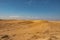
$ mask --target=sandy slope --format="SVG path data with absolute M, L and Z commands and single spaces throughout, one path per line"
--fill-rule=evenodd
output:
M 59 22 L 53 21 L 55 22 L 50 21 L 38 20 L 26 20 L 28 21 L 24 20 L 9 20 L 7 21 L 0 21 L 0 40 L 60 40 L 60 22 Z

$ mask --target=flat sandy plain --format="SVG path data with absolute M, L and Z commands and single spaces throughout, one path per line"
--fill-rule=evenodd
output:
M 60 40 L 60 21 L 53 21 L 39 20 L 0 20 L 0 40 Z

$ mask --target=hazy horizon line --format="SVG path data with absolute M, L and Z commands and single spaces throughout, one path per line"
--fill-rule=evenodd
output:
M 29 17 L 17 16 L 0 16 L 0 19 L 7 20 L 60 20 L 60 19 L 56 19 L 48 18 L 36 17 L 32 17 L 34 16 L 30 17 L 29 15 Z

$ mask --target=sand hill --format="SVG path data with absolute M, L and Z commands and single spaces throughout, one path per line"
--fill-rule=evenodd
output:
M 39 20 L 0 20 L 0 40 L 60 40 L 60 22 L 54 21 L 53 23 L 53 21 Z

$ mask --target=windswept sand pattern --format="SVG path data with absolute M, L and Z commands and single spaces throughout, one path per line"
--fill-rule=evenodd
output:
M 51 21 L 41 20 L 0 20 L 0 40 L 60 40 L 60 20 L 59 22 L 55 21 L 56 22 Z

